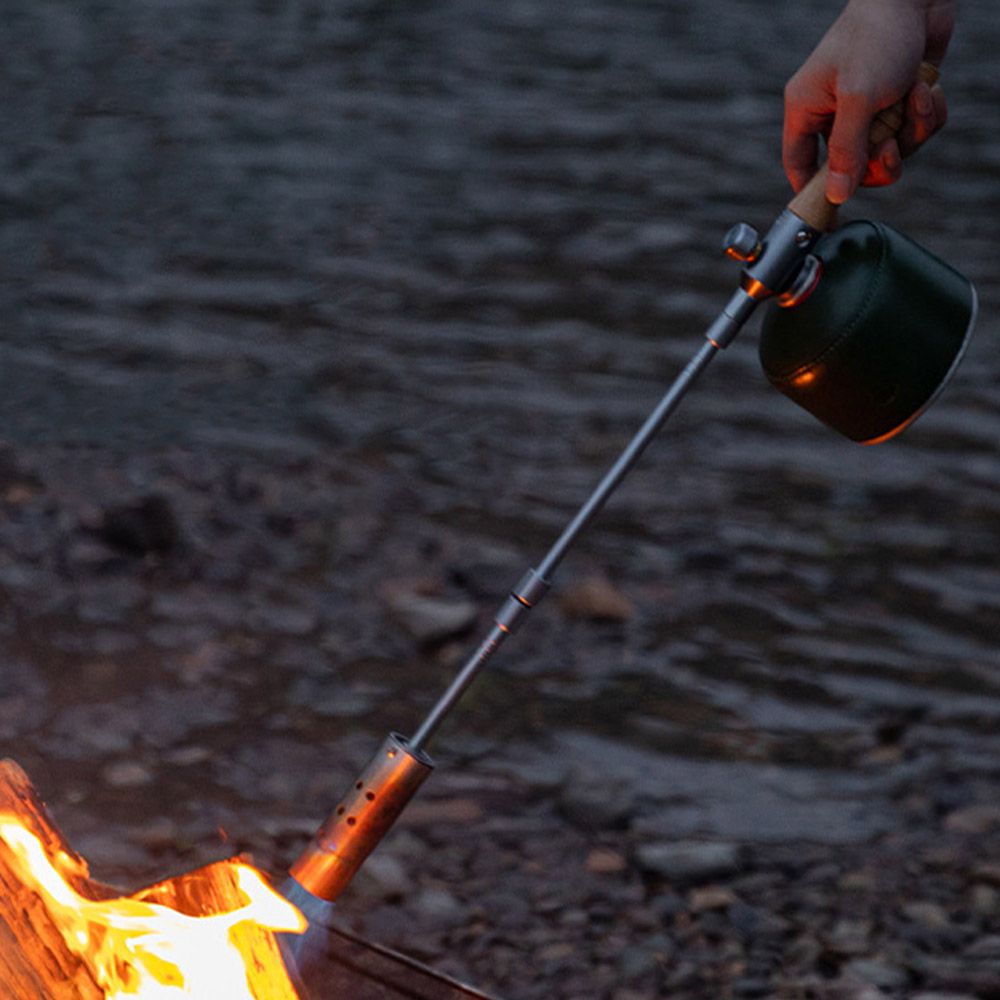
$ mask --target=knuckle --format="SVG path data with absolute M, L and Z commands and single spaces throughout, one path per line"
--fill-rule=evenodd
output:
M 844 172 L 860 172 L 864 165 L 865 159 L 859 152 L 855 146 L 841 141 L 832 140 L 828 147 L 828 159 L 832 167 Z
M 783 91 L 784 100 L 787 103 L 796 99 L 801 90 L 800 75 L 797 73 L 788 79 L 784 86 Z
M 837 88 L 837 101 L 838 109 L 846 110 L 853 113 L 864 113 L 874 108 L 874 102 L 870 93 L 866 88 L 854 85 L 850 82 L 846 82 Z

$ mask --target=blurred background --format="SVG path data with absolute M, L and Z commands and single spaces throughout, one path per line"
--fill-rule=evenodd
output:
M 718 244 L 734 221 L 766 227 L 790 196 L 780 165 L 781 89 L 840 8 L 827 2 L 586 0 L 286 2 L 5 0 L 0 117 L 0 752 L 22 763 L 97 877 L 130 887 L 245 849 L 274 872 L 289 864 L 389 729 L 412 732 L 510 586 L 539 558 L 688 358 L 738 279 Z M 345 924 L 506 998 L 804 997 L 1000 996 L 1000 735 L 1000 402 L 994 238 L 1000 197 L 999 11 L 986 0 L 965 0 L 944 75 L 951 120 L 892 189 L 859 194 L 844 215 L 886 220 L 971 277 L 980 292 L 980 323 L 960 371 L 934 408 L 895 442 L 866 450 L 834 435 L 769 388 L 757 366 L 755 324 L 716 362 L 563 568 L 555 592 L 469 693 L 433 747 L 440 768 L 338 908 Z

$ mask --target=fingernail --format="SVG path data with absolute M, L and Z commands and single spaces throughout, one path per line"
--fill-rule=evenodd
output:
M 925 85 L 921 85 L 916 88 L 914 95 L 914 100 L 917 112 L 921 115 L 927 115 L 931 113 L 933 109 L 933 103 L 929 88 Z
M 827 200 L 833 204 L 838 205 L 847 201 L 853 193 L 855 185 L 850 175 L 838 172 L 831 171 L 828 176 L 826 191 Z
M 798 193 L 806 184 L 810 178 L 810 175 L 805 173 L 793 173 L 790 178 L 790 182 L 795 193 Z
M 897 147 L 894 146 L 884 152 L 882 158 L 882 162 L 887 171 L 891 173 L 898 169 L 901 164 L 901 158 L 900 153 Z

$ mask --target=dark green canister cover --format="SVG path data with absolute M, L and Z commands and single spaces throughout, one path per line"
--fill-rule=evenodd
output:
M 799 304 L 786 308 L 772 302 L 765 313 L 760 343 L 760 361 L 771 384 L 823 421 L 855 441 L 872 444 L 892 436 L 918 416 L 944 384 L 960 359 L 976 312 L 976 297 L 971 283 L 957 271 L 903 235 L 882 224 L 858 220 L 822 237 L 813 252 L 822 262 L 822 272 L 815 290 Z

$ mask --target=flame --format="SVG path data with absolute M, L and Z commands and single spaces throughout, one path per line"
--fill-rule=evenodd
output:
M 295 907 L 271 889 L 256 870 L 239 862 L 226 862 L 246 903 L 230 911 L 194 917 L 137 895 L 95 901 L 81 896 L 66 879 L 86 877 L 86 863 L 60 851 L 51 860 L 41 843 L 14 814 L 0 812 L 0 835 L 18 864 L 23 882 L 38 893 L 69 949 L 81 959 L 108 1000 L 270 1000 L 297 997 L 272 937 L 239 933 L 240 927 L 251 926 L 263 931 L 303 933 L 307 921 Z M 260 968 L 265 967 L 267 986 L 261 991 Z

